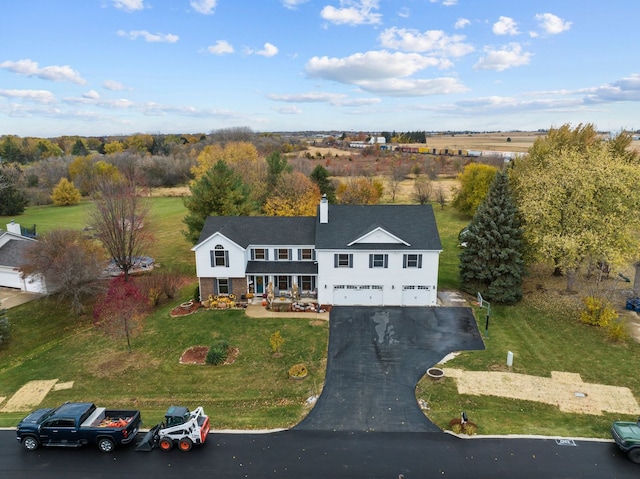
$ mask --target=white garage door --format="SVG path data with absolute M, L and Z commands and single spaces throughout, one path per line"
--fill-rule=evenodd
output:
M 429 305 L 431 301 L 431 290 L 430 286 L 424 285 L 404 285 L 402 292 L 402 306 L 422 306 Z
M 383 305 L 383 287 L 379 285 L 334 285 L 333 305 Z
M 20 277 L 20 273 L 14 271 L 0 270 L 0 286 L 5 287 L 22 289 L 22 281 Z

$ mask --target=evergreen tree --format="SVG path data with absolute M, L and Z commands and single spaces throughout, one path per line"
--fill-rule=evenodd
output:
M 474 295 L 479 291 L 485 299 L 499 303 L 510 304 L 517 302 L 522 298 L 522 279 L 524 272 L 524 263 L 522 257 L 522 231 L 517 209 L 508 182 L 508 175 L 504 172 L 499 172 L 493 181 L 485 200 L 478 208 L 464 236 L 466 247 L 460 255 L 460 274 L 463 290 Z
M 9 216 L 22 214 L 29 202 L 28 198 L 23 192 L 16 187 L 10 175 L 6 174 L 0 169 L 0 216 Z
M 320 191 L 321 195 L 326 195 L 328 202 L 332 204 L 337 202 L 335 188 L 332 183 L 329 179 L 329 173 L 327 169 L 322 166 L 323 165 L 318 164 L 314 169 L 310 175 L 310 179 L 317 185 Z
M 205 221 L 208 216 L 237 216 L 248 215 L 254 211 L 253 205 L 250 199 L 250 188 L 243 181 L 241 176 L 228 167 L 224 160 L 219 160 L 216 164 L 190 186 L 191 196 L 185 198 L 185 205 L 189 211 L 183 221 L 187 226 L 188 230 L 184 234 L 192 243 L 196 243 L 204 226 Z
M 72 148 L 71 153 L 73 156 L 84 156 L 88 154 L 89 152 L 87 148 L 82 140 L 78 138 L 74 144 Z

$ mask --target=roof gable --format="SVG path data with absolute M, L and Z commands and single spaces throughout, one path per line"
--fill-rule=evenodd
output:
M 348 246 L 352 246 L 356 244 L 395 244 L 399 245 L 410 246 L 410 244 L 386 230 L 382 227 L 374 225 L 366 232 L 346 245 Z

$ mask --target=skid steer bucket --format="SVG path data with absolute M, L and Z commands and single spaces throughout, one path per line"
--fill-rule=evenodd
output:
M 157 444 L 158 437 L 157 433 L 162 426 L 162 424 L 158 424 L 148 431 L 143 438 L 142 441 L 137 444 L 135 451 L 142 452 L 150 452 Z

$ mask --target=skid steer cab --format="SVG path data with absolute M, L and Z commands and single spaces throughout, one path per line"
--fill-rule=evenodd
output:
M 136 447 L 136 451 L 142 451 L 147 452 L 152 450 L 156 447 L 164 451 L 170 451 L 175 445 L 180 451 L 189 452 L 194 444 L 204 444 L 207 438 L 210 427 L 209 418 L 205 414 L 203 408 L 199 407 L 191 412 L 186 407 L 178 406 L 171 406 L 167 411 L 164 422 L 157 425 L 147 432 L 143 439 Z

